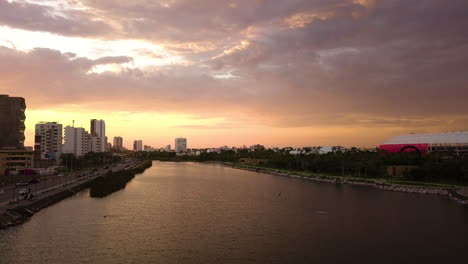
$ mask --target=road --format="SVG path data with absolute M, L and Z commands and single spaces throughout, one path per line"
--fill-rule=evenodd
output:
M 65 174 L 62 176 L 52 175 L 54 176 L 47 176 L 41 179 L 40 183 L 33 183 L 22 186 L 11 185 L 0 189 L 0 206 L 5 205 L 12 201 L 16 201 L 24 198 L 18 193 L 25 190 L 30 192 L 35 195 L 50 190 L 55 189 L 62 186 L 91 178 L 105 173 L 110 170 L 114 171 L 113 172 L 125 169 L 127 167 L 131 167 L 135 165 L 137 161 L 131 160 L 127 160 L 123 162 L 106 168 L 104 167 L 97 169 L 91 170 L 77 171 Z

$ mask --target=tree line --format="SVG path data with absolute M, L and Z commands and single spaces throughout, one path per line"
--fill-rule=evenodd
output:
M 133 154 L 138 158 L 166 161 L 195 161 L 199 162 L 216 161 L 238 163 L 241 158 L 261 159 L 266 161 L 261 166 L 269 168 L 297 171 L 303 171 L 340 176 L 347 176 L 367 178 L 380 178 L 387 177 L 387 166 L 412 166 L 403 176 L 405 179 L 419 181 L 433 181 L 468 182 L 468 155 L 449 152 L 433 152 L 426 154 L 422 154 L 415 152 L 389 153 L 378 149 L 372 150 L 364 150 L 356 148 L 351 149 L 334 151 L 324 154 L 312 153 L 290 154 L 288 150 L 258 149 L 253 151 L 248 149 L 230 150 L 225 150 L 218 152 L 204 152 L 197 156 L 178 156 L 172 152 L 141 152 Z
M 90 152 L 82 156 L 77 157 L 73 154 L 61 154 L 61 166 L 62 166 L 69 170 L 77 170 L 96 167 L 119 162 L 123 159 L 120 155 L 113 155 L 113 153 L 107 152 Z

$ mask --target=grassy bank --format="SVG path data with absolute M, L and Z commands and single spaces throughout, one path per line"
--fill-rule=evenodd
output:
M 401 178 L 368 178 L 360 177 L 342 176 L 332 175 L 320 173 L 316 173 L 304 171 L 299 171 L 280 169 L 271 168 L 263 166 L 251 165 L 229 162 L 216 162 L 229 166 L 233 166 L 233 167 L 249 169 L 264 172 L 281 173 L 300 176 L 303 177 L 311 177 L 315 178 L 332 180 L 352 182 L 361 183 L 369 183 L 382 184 L 404 186 L 412 187 L 431 188 L 435 188 L 451 190 L 457 190 L 463 187 L 460 185 L 450 184 L 433 182 L 415 181 L 406 180 Z

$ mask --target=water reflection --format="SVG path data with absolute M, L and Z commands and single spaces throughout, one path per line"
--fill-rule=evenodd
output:
M 0 232 L 0 263 L 308 263 L 315 262 L 322 263 L 359 262 L 368 263 L 423 262 L 428 263 L 445 262 L 462 259 L 466 251 L 468 210 L 450 201 L 434 196 L 384 192 L 366 188 L 316 183 L 255 173 L 212 165 L 189 163 L 163 163 L 155 162 L 154 166 L 128 183 L 126 188 L 102 199 L 89 199 L 89 192 L 85 191 L 40 212 L 24 225 Z

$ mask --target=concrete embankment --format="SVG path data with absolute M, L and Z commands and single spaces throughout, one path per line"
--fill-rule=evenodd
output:
M 382 183 L 370 180 L 353 180 L 342 177 L 331 178 L 323 177 L 305 176 L 299 175 L 292 173 L 287 173 L 271 169 L 255 168 L 248 168 L 234 165 L 230 165 L 222 164 L 222 165 L 230 167 L 254 172 L 271 174 L 273 175 L 300 179 L 318 182 L 322 182 L 338 184 L 346 184 L 369 187 L 387 191 L 402 192 L 420 194 L 430 194 L 442 196 L 450 199 L 460 204 L 464 205 L 468 205 L 468 197 L 462 195 L 458 193 L 454 190 L 450 189 L 427 187 L 411 186 Z
M 0 229 L 2 229 L 21 224 L 29 220 L 33 215 L 41 210 L 62 200 L 72 196 L 77 193 L 92 186 L 94 182 L 95 182 L 105 175 L 101 175 L 87 181 L 75 184 L 76 185 L 60 188 L 37 196 L 36 200 L 30 201 L 24 200 L 15 205 L 11 205 L 2 213 L 0 213 Z M 128 171 L 137 174 L 142 172 L 147 168 L 152 166 L 147 161 L 140 163 Z

